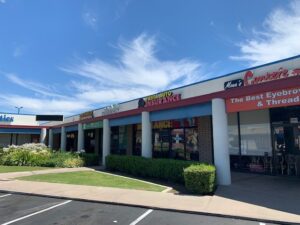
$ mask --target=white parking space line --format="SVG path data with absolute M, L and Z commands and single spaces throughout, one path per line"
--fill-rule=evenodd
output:
M 4 194 L 6 195 L 1 195 L 0 198 L 6 197 L 11 195 L 13 194 Z
M 73 200 L 67 200 L 69 201 L 65 201 L 56 205 L 50 207 L 34 213 L 21 217 L 5 223 L 1 224 L 2 225 L 8 225 L 19 221 L 33 216 L 39 214 L 53 209 L 60 206 L 70 203 Z
M 134 221 L 131 223 L 129 224 L 132 225 L 136 225 L 138 223 L 153 211 L 154 210 L 150 209 L 148 210 Z
M 260 222 L 259 225 L 267 225 L 264 223 Z

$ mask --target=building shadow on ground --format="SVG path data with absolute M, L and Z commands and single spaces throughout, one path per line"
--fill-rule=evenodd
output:
M 252 174 L 240 173 L 232 172 L 232 185 L 228 186 L 219 186 L 216 191 L 215 195 L 229 199 L 260 206 L 272 209 L 281 211 L 300 215 L 300 177 L 289 177 L 273 176 Z

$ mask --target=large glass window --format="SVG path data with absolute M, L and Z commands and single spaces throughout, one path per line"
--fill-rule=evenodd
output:
M 199 159 L 198 140 L 198 132 L 197 128 L 188 128 L 186 129 L 185 130 L 186 150 L 186 159 L 191 160 L 193 160 L 198 161 Z
M 236 113 L 232 113 L 228 114 L 228 133 L 229 145 L 229 149 L 230 155 L 238 155 L 239 153 L 239 142 L 238 125 L 238 114 Z
M 170 139 L 170 134 L 169 129 L 161 129 L 157 130 L 154 130 L 153 133 L 153 140 L 154 138 L 153 147 L 153 157 L 162 158 L 167 158 L 169 155 L 169 145 L 170 147 L 169 141 L 170 143 L 169 137 Z
M 272 155 L 271 134 L 269 114 L 269 110 L 259 110 L 255 111 L 240 112 L 240 121 L 241 143 L 241 154 L 244 155 L 257 156 Z

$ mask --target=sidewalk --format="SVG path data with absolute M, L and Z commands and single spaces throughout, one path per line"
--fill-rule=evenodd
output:
M 152 208 L 168 209 L 193 212 L 216 214 L 238 217 L 254 218 L 254 219 L 300 223 L 300 216 L 297 211 L 299 207 L 299 203 L 297 195 L 293 202 L 289 199 L 289 203 L 295 210 L 288 210 L 277 208 L 272 206 L 270 200 L 264 206 L 264 196 L 259 195 L 267 193 L 265 188 L 262 193 L 250 187 L 244 191 L 243 187 L 243 183 L 249 180 L 239 177 L 234 184 L 228 187 L 219 187 L 217 193 L 213 196 L 201 196 L 181 195 L 170 193 L 163 193 L 146 191 L 111 188 L 76 185 L 48 183 L 42 182 L 35 182 L 12 180 L 3 181 L 2 177 L 8 174 L 0 174 L 0 190 L 14 192 L 21 192 L 25 193 L 76 199 L 80 199 L 112 203 L 140 206 Z M 245 199 L 249 194 L 252 199 L 256 192 L 257 193 L 255 198 L 252 202 L 241 198 L 245 195 Z M 277 201 L 274 194 L 274 197 L 271 192 L 267 194 L 269 199 L 275 198 L 273 202 Z M 81 167 L 76 169 L 65 169 L 69 172 L 71 171 L 86 170 Z M 285 204 L 280 197 L 276 205 Z M 260 176 L 259 179 L 268 179 L 268 176 Z M 291 191 L 300 191 L 300 186 L 295 186 L 299 188 Z M 42 172 L 45 173 L 46 171 L 31 172 L 35 174 Z M 263 199 L 258 205 L 258 199 Z M 251 182 L 256 179 L 254 175 Z M 299 192 L 293 192 L 299 196 Z M 296 185 L 300 184 L 297 179 Z M 285 191 L 289 191 L 287 188 Z
M 94 171 L 94 169 L 85 167 L 81 167 L 77 168 L 51 168 L 43 170 L 29 171 L 18 172 L 0 173 L 0 181 L 9 180 L 19 177 L 29 176 L 34 175 L 42 174 L 59 173 L 71 172 L 82 171 Z

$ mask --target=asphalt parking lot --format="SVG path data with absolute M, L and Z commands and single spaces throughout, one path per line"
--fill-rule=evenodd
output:
M 11 194 L 0 192 L 0 224 L 3 225 L 13 224 L 32 225 L 69 225 L 114 225 L 118 224 L 123 225 L 158 225 L 156 224 L 163 225 L 214 225 L 218 224 L 231 225 L 262 225 L 267 224 L 257 221 L 251 221 L 227 218 L 191 214 L 148 209 L 135 207 L 122 206 L 98 203 L 53 198 L 33 196 L 18 194 Z

